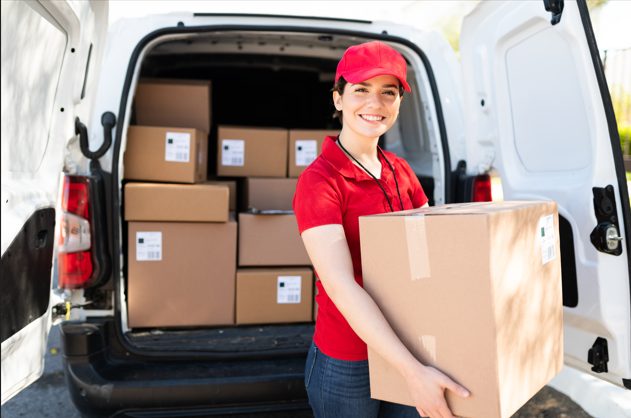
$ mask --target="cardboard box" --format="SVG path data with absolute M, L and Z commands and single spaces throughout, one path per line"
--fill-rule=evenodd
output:
M 229 187 L 229 211 L 237 211 L 237 180 L 209 180 L 202 184 L 215 185 L 223 185 Z
M 234 323 L 237 224 L 232 213 L 228 223 L 128 222 L 128 318 L 130 327 L 169 327 L 225 325 Z
M 239 266 L 305 266 L 312 264 L 300 236 L 295 215 L 291 214 L 255 214 L 239 213 Z
M 297 179 L 283 178 L 254 178 L 250 177 L 243 180 L 243 210 L 250 208 L 254 208 L 260 210 L 274 210 L 293 211 L 293 200 L 296 189 Z
M 437 368 L 470 391 L 471 397 L 464 399 L 446 390 L 447 401 L 454 415 L 470 418 L 508 418 L 555 376 L 563 367 L 563 314 L 557 203 L 552 201 L 509 201 L 449 205 L 359 218 L 364 288 L 372 296 L 397 335 L 415 357 L 424 364 Z M 406 382 L 392 366 L 368 348 L 372 398 L 412 405 Z
M 312 314 L 312 298 L 313 274 L 310 268 L 254 268 L 254 269 L 237 269 L 236 300 L 236 324 L 245 324 L 286 323 L 295 322 L 310 322 Z
M 288 172 L 288 177 L 293 178 L 297 178 L 321 153 L 322 146 L 327 135 L 334 136 L 339 135 L 340 131 L 336 130 L 289 130 L 289 137 Z
M 225 185 L 215 185 L 201 184 L 195 185 L 181 184 L 148 183 L 127 183 L 125 187 L 125 221 L 176 221 L 199 222 L 227 222 L 229 210 L 229 188 Z
M 147 78 L 139 81 L 136 91 L 135 98 L 136 121 L 138 125 L 189 128 L 197 129 L 209 134 L 211 125 L 211 81 L 206 80 L 151 79 Z
M 182 183 L 197 183 L 205 181 L 207 173 L 208 137 L 204 132 L 194 129 L 136 126 L 130 126 L 127 135 L 127 143 L 124 155 L 124 179 Z
M 217 176 L 248 177 L 287 177 L 287 151 L 288 137 L 287 130 L 279 128 L 259 128 L 218 126 Z

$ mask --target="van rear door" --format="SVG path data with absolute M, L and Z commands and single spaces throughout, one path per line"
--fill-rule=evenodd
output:
M 87 125 L 93 109 L 96 84 L 107 31 L 108 6 L 106 2 L 40 1 L 2 2 L 1 7 L 1 63 L 2 119 L 1 129 L 2 159 L 2 220 L 0 298 L 1 370 L 2 404 L 41 376 L 51 319 L 51 287 L 56 239 L 55 228 L 61 171 L 65 168 L 72 171 L 81 171 L 85 161 L 81 161 L 79 149 L 75 132 L 75 118 Z
M 508 200 L 554 199 L 559 204 L 562 275 L 563 279 L 565 364 L 618 385 L 631 388 L 631 300 L 629 264 L 631 216 L 622 156 L 612 105 L 585 1 L 548 1 L 533 2 L 482 2 L 463 22 L 460 45 L 462 66 L 468 166 L 476 167 L 490 158 L 501 176 L 504 198 Z

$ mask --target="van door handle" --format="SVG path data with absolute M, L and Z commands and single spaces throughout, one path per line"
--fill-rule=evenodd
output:
M 79 116 L 75 120 L 75 134 L 79 136 L 81 153 L 87 158 L 95 160 L 102 157 L 109 149 L 112 143 L 112 130 L 116 123 L 116 116 L 110 111 L 103 113 L 101 121 L 104 128 L 104 141 L 100 148 L 94 152 L 90 151 L 88 138 L 87 127 L 81 122 Z

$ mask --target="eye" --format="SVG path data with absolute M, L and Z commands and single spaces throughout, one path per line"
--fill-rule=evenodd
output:
M 366 88 L 360 87 L 356 89 L 355 92 L 365 92 L 368 90 L 364 89 Z
M 396 93 L 394 91 L 390 90 L 386 91 L 383 93 L 391 95 L 396 96 Z

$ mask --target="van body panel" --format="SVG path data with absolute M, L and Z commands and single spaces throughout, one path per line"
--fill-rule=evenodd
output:
M 2 327 L 10 336 L 2 341 L 2 404 L 42 375 L 49 328 L 51 324 L 51 288 L 53 280 L 53 251 L 56 247 L 55 211 L 58 207 L 60 175 L 64 169 L 74 173 L 86 168 L 86 161 L 82 158 L 75 132 L 75 117 L 90 127 L 101 58 L 105 45 L 108 11 L 108 2 L 2 2 L 2 271 L 12 276 L 2 278 L 2 294 L 12 294 L 12 300 L 2 302 Z M 14 287 L 17 271 L 9 265 L 19 256 L 20 262 L 29 264 L 29 269 L 21 270 L 20 288 Z M 31 313 L 26 322 L 17 320 L 21 316 L 13 314 L 26 309 Z M 42 291 L 32 291 L 43 286 L 47 288 L 45 299 Z M 39 305 L 38 310 L 29 310 L 29 305 Z M 32 286 L 25 286 L 23 280 L 32 281 Z M 30 263 L 37 263 L 37 268 L 31 268 Z
M 564 295 L 576 286 L 577 301 L 564 305 L 565 364 L 620 386 L 631 376 L 631 316 L 629 266 L 629 197 L 623 171 L 615 121 L 585 2 L 566 1 L 559 23 L 551 24 L 551 15 L 540 2 L 483 2 L 464 19 L 461 36 L 465 118 L 467 133 L 467 162 L 469 167 L 477 167 L 490 161 L 500 174 L 505 200 L 554 200 L 558 202 L 560 219 L 568 228 L 561 228 Z M 625 237 L 620 255 L 599 251 L 589 238 L 599 223 L 594 195 L 610 185 L 615 195 L 620 237 Z M 588 360 L 590 351 L 598 346 L 598 337 L 607 339 L 608 357 L 607 367 L 598 371 Z M 567 265 L 573 258 L 576 265 Z

